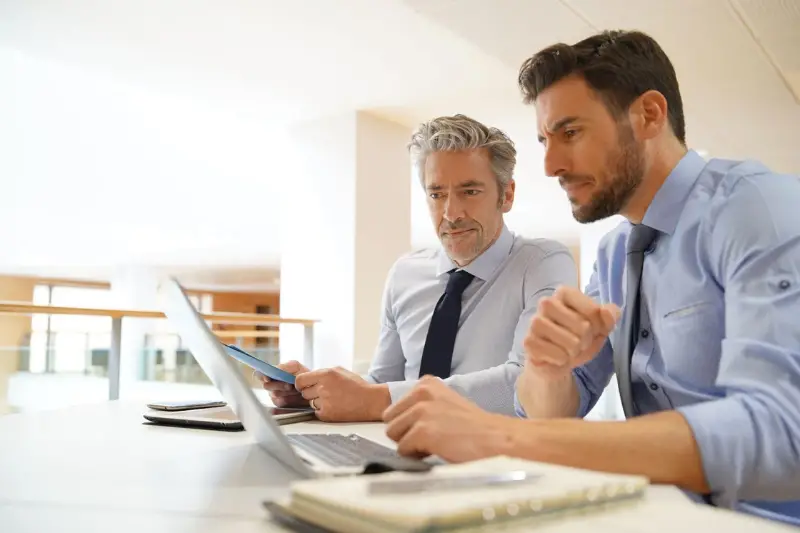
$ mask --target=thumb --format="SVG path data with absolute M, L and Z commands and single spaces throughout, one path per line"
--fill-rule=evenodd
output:
M 300 373 L 308 371 L 302 364 L 295 360 L 292 360 L 285 363 L 279 364 L 278 367 L 279 368 L 294 375 Z
M 601 308 L 601 317 L 607 333 L 613 330 L 617 323 L 621 317 L 621 309 L 616 305 L 612 303 L 604 304 Z

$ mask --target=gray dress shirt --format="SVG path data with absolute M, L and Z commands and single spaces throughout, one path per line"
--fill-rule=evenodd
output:
M 514 393 L 516 380 L 524 362 L 523 340 L 541 297 L 552 294 L 559 285 L 577 286 L 577 272 L 574 260 L 566 247 L 555 241 L 544 239 L 528 239 L 515 235 L 504 226 L 500 236 L 485 252 L 463 269 L 476 276 L 464 293 L 461 316 L 452 359 L 452 375 L 444 382 L 488 411 L 512 415 L 514 411 Z M 384 293 L 379 341 L 368 376 L 372 383 L 388 383 L 392 401 L 396 401 L 413 388 L 418 378 L 423 350 L 434 308 L 445 288 L 450 270 L 457 267 L 442 248 L 413 252 L 400 258 L 390 270 Z

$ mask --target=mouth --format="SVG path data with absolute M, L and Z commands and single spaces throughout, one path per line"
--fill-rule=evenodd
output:
M 459 238 L 471 232 L 476 231 L 472 229 L 464 229 L 466 230 L 462 230 L 450 231 L 445 233 L 445 236 L 452 238 Z
M 591 187 L 591 183 L 587 181 L 578 182 L 568 183 L 561 184 L 562 189 L 571 197 Z

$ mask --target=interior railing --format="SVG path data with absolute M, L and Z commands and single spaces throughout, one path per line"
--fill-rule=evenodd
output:
M 103 333 L 108 339 L 107 345 L 102 342 L 96 344 L 87 339 L 85 343 L 84 364 L 80 370 L 87 374 L 106 375 L 109 381 L 108 398 L 114 400 L 119 398 L 121 344 L 123 320 L 142 319 L 165 319 L 164 313 L 156 311 L 84 308 L 39 305 L 23 302 L 0 302 L 0 315 L 76 315 L 108 317 L 111 321 L 111 333 Z M 140 378 L 176 380 L 198 383 L 207 383 L 205 376 L 188 350 L 178 347 L 169 354 L 152 338 L 146 337 L 142 350 Z M 212 324 L 222 324 L 242 326 L 253 326 L 295 324 L 304 329 L 303 363 L 313 368 L 314 351 L 313 338 L 315 319 L 301 319 L 251 313 L 202 313 L 203 319 Z M 262 347 L 250 344 L 262 339 L 277 339 L 279 332 L 274 330 L 225 330 L 214 332 L 225 342 L 239 345 L 254 355 L 266 361 L 276 363 L 279 359 L 278 349 L 270 346 Z M 30 368 L 30 348 L 25 346 L 24 342 L 17 350 L 19 368 Z M 47 349 L 52 351 L 53 341 L 51 337 Z M 49 356 L 58 358 L 58 353 L 50 352 Z M 60 334 L 54 331 L 51 336 Z

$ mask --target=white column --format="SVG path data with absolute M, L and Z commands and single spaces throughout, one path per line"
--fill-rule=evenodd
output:
M 120 399 L 129 398 L 132 387 L 139 379 L 140 373 L 145 363 L 144 357 L 145 337 L 158 331 L 158 319 L 123 318 L 122 327 L 120 373 Z M 118 268 L 112 276 L 111 285 L 115 307 L 127 310 L 158 310 L 157 287 L 151 272 L 144 268 L 132 267 Z
M 281 232 L 281 314 L 285 317 L 315 318 L 321 321 L 314 330 L 314 367 L 342 366 L 360 371 L 366 370 L 377 340 L 381 297 L 386 276 L 393 262 L 410 248 L 410 163 L 406 148 L 411 133 L 409 128 L 376 117 L 364 112 L 354 112 L 304 124 L 293 129 L 280 201 L 283 209 Z M 280 342 L 281 360 L 302 359 L 302 327 L 282 324 Z

